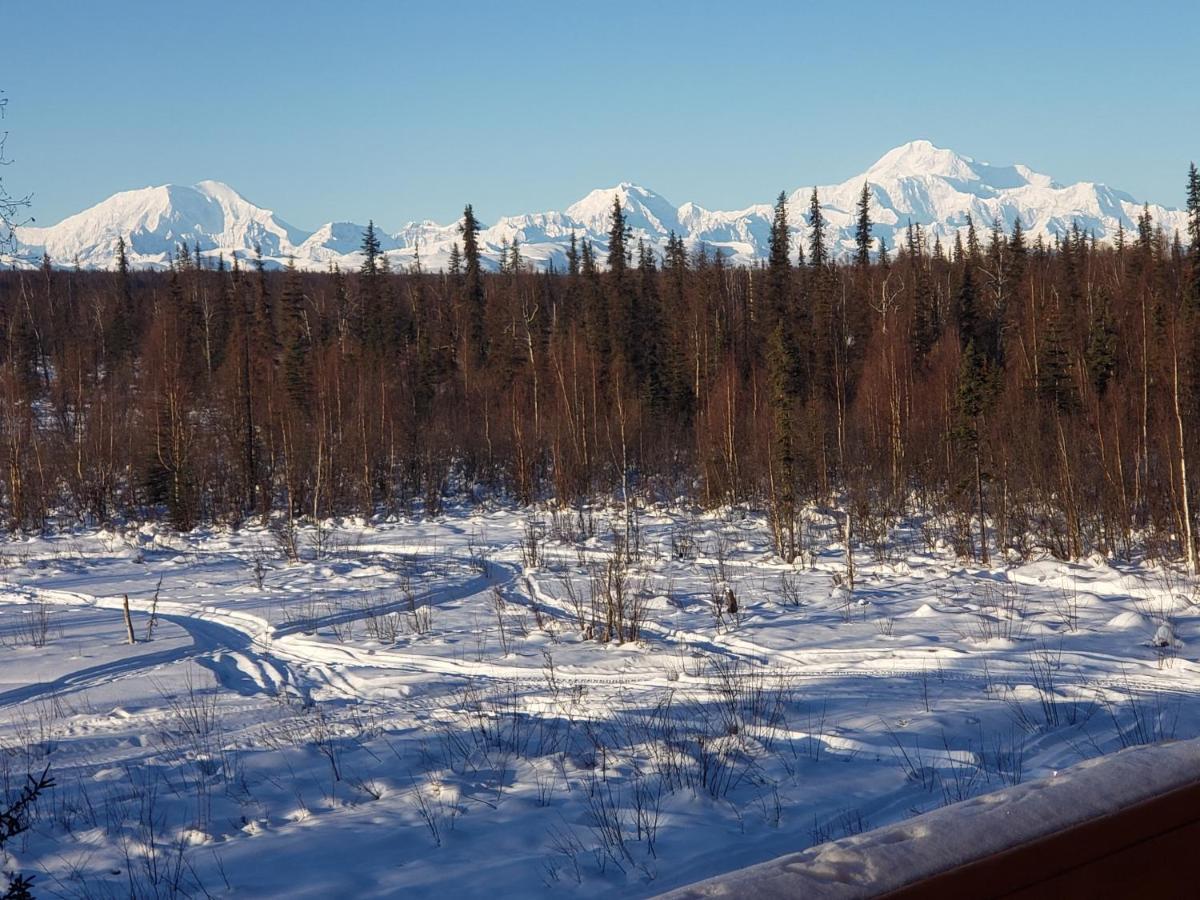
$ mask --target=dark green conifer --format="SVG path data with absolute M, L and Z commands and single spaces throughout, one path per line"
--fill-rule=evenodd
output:
M 817 189 L 814 187 L 811 195 L 808 218 L 810 228 L 809 243 L 808 264 L 813 267 L 823 267 L 828 261 L 828 253 L 825 240 L 825 220 L 820 206 Z
M 856 263 L 862 268 L 869 264 L 869 252 L 872 238 L 871 234 L 872 224 L 870 216 L 870 194 L 868 182 L 864 182 L 858 203 L 855 239 L 856 243 Z
M 474 215 L 472 205 L 467 203 L 459 229 L 463 239 L 463 254 L 465 269 L 464 299 L 467 307 L 469 323 L 468 341 L 472 354 L 478 361 L 486 355 L 486 340 L 484 320 L 485 306 L 482 271 L 478 241 L 480 226 Z

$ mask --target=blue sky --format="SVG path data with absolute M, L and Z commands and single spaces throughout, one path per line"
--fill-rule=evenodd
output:
M 675 201 L 728 209 L 771 200 L 779 190 L 849 178 L 897 144 L 919 137 L 995 163 L 1023 162 L 1062 181 L 1097 180 L 1166 205 L 1181 206 L 1187 162 L 1200 157 L 1200 5 L 1191 2 L 959 3 L 670 2 L 338 2 L 187 2 L 0 0 L 0 31 L 7 59 L 0 80 L 10 99 L 7 183 L 13 193 L 33 191 L 38 223 L 50 224 L 115 192 L 149 184 L 220 179 L 300 227 L 312 228 L 329 219 L 376 220 L 392 230 L 410 219 L 452 220 L 469 200 L 483 217 L 563 207 L 593 188 L 632 179 Z

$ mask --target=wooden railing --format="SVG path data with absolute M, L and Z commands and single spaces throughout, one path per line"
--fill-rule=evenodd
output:
M 1182 741 L 1135 748 L 1092 760 L 1049 777 L 975 798 L 855 837 L 825 844 L 703 881 L 663 895 L 671 900 L 699 900 L 703 898 L 933 898 L 957 900 L 980 898 L 1200 898 L 1200 741 Z

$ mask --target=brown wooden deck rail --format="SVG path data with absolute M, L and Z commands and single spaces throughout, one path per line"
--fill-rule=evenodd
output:
M 870 832 L 709 879 L 664 895 L 671 900 L 710 898 L 888 898 L 952 900 L 971 898 L 1200 898 L 1200 741 L 1183 741 L 1137 748 L 1091 761 L 1048 778 L 999 791 Z

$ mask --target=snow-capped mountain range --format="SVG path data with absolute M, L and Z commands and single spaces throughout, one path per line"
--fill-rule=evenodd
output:
M 895 248 L 911 220 L 948 245 L 971 217 L 982 235 L 997 217 L 1009 231 L 1018 217 L 1032 240 L 1041 235 L 1050 240 L 1069 231 L 1074 223 L 1100 240 L 1112 240 L 1120 226 L 1133 232 L 1143 204 L 1127 194 L 1090 181 L 1065 186 L 1022 165 L 992 166 L 919 139 L 891 150 L 865 172 L 837 184 L 817 187 L 834 254 L 844 257 L 853 249 L 855 208 L 865 181 L 869 186 L 874 235 Z M 53 226 L 18 228 L 19 254 L 27 265 L 47 254 L 55 265 L 113 268 L 118 237 L 125 237 L 130 265 L 143 268 L 165 268 L 179 244 L 198 245 L 203 256 L 251 259 L 258 244 L 270 266 L 284 266 L 292 258 L 301 269 L 357 268 L 364 224 L 331 221 L 310 234 L 285 222 L 274 212 L 251 203 L 226 184 L 208 180 L 192 186 L 167 185 L 122 192 Z M 739 265 L 766 258 L 773 204 L 765 202 L 734 211 L 712 211 L 691 202 L 676 206 L 649 188 L 623 182 L 612 188 L 595 190 L 564 210 L 502 217 L 482 229 L 480 240 L 486 262 L 495 266 L 504 247 L 518 240 L 522 258 L 534 266 L 563 268 L 570 235 L 592 241 L 602 261 L 614 196 L 619 197 L 634 233 L 661 254 L 672 231 L 692 246 L 703 244 Z M 394 269 L 413 265 L 418 256 L 425 269 L 443 269 L 459 236 L 457 223 L 442 225 L 429 221 L 408 223 L 393 234 L 377 227 L 381 244 Z M 812 186 L 803 186 L 789 195 L 789 219 L 799 239 L 807 238 L 807 214 Z M 1167 234 L 1186 234 L 1186 213 L 1151 204 L 1151 215 Z

